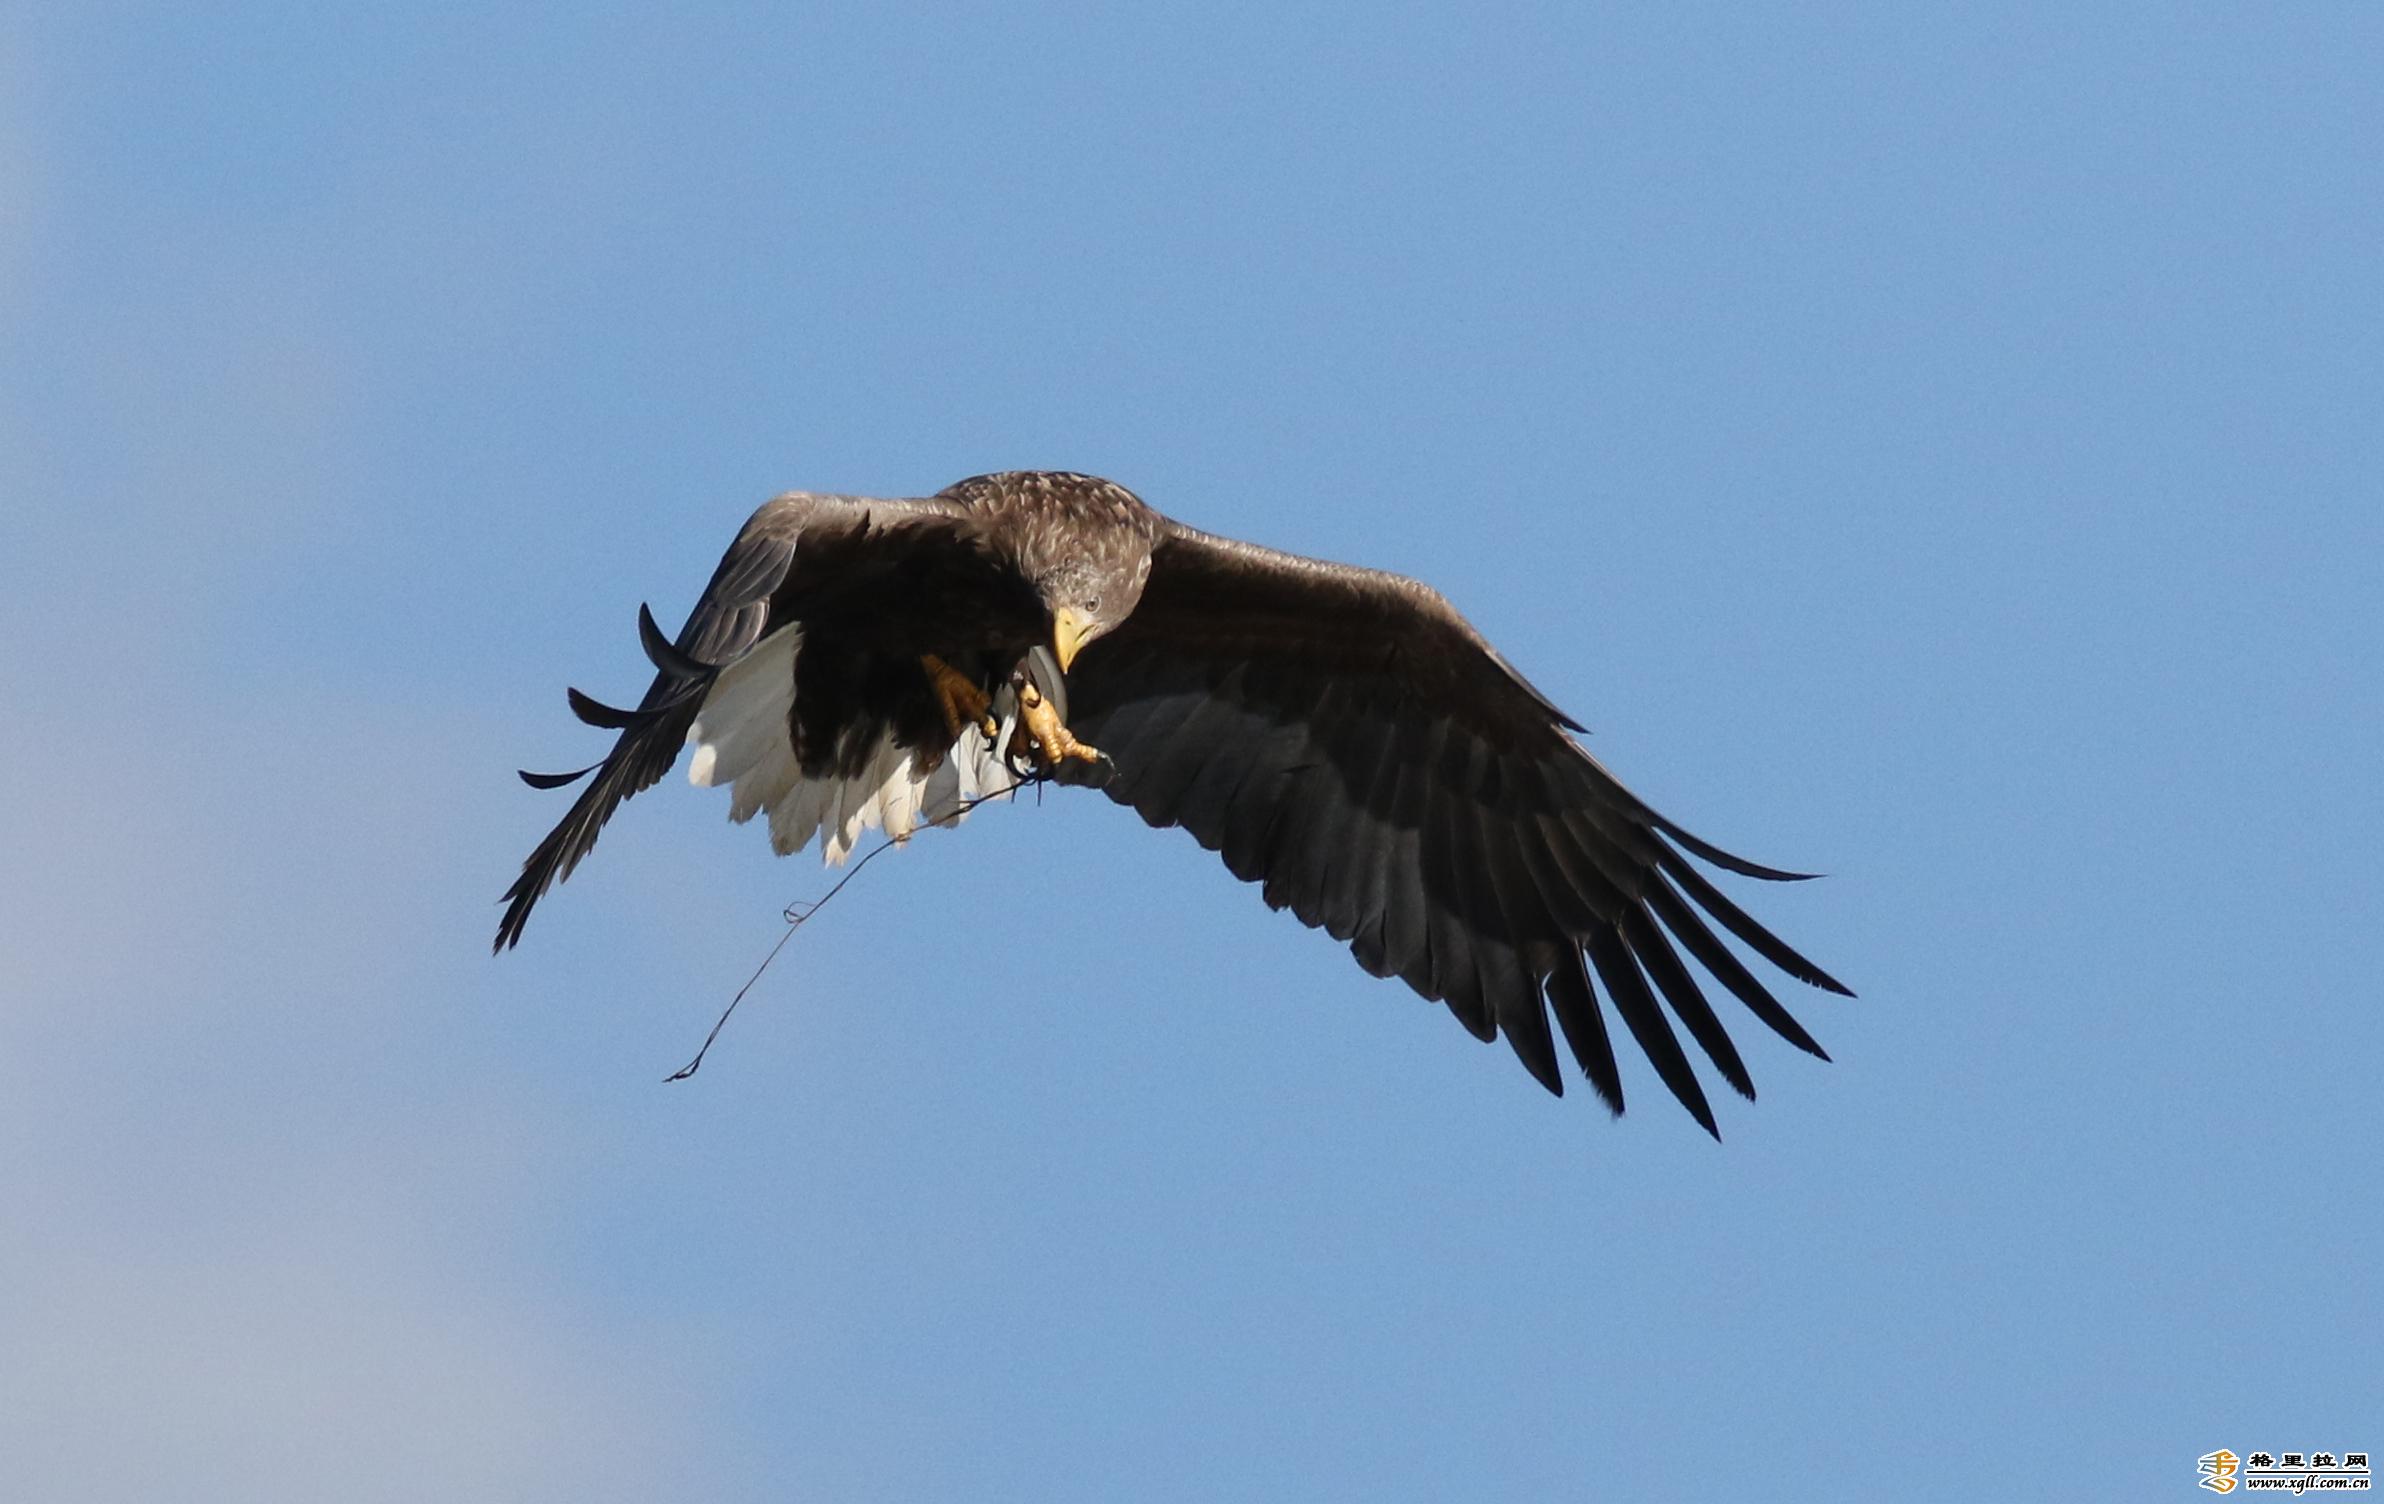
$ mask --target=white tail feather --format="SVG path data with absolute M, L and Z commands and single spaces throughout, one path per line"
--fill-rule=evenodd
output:
M 730 818 L 740 824 L 762 809 L 772 808 L 787 796 L 802 779 L 793 752 L 792 741 L 788 738 L 774 744 L 751 775 L 736 782 L 733 789 Z
M 889 836 L 899 842 L 907 840 L 916 828 L 919 797 L 925 780 L 915 769 L 913 756 L 906 752 L 899 759 L 883 792 L 883 827 Z
M 827 802 L 834 792 L 832 785 L 820 781 L 800 780 L 771 806 L 770 830 L 773 849 L 780 855 L 792 855 L 808 843 L 821 823 Z
M 790 627 L 769 636 L 752 651 L 723 669 L 710 687 L 687 736 L 696 749 L 689 768 L 690 781 L 704 788 L 737 781 L 754 771 L 771 750 L 788 742 L 796 664 L 802 641 L 801 627 Z
M 922 825 L 957 826 L 974 802 L 1008 798 L 1014 779 L 1000 753 L 1015 730 L 1018 708 L 1014 691 L 1004 685 L 994 694 L 991 708 L 1000 730 L 993 739 L 974 727 L 963 730 L 932 769 L 923 768 L 919 754 L 881 735 L 853 776 L 804 776 L 791 740 L 796 667 L 803 640 L 800 627 L 790 627 L 769 636 L 753 651 L 721 671 L 708 692 L 689 731 L 691 783 L 705 787 L 731 787 L 730 819 L 741 822 L 768 810 L 771 844 L 780 855 L 793 854 L 819 836 L 825 862 L 842 865 L 870 830 L 881 828 L 903 841 Z
M 955 748 L 924 781 L 920 805 L 922 816 L 931 825 L 948 828 L 956 823 L 961 814 L 961 758 Z

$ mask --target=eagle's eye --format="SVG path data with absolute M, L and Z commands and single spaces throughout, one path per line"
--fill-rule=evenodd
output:
M 1098 595 L 1088 597 L 1084 604 L 1084 608 L 1088 614 L 1098 614 L 1101 603 Z

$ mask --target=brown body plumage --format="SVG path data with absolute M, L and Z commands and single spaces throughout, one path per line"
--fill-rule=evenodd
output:
M 1591 976 L 1669 1088 L 1712 1131 L 1711 1111 L 1665 1014 L 1667 1006 L 1733 1088 L 1752 1097 L 1752 1080 L 1676 945 L 1780 1035 L 1817 1056 L 1822 1051 L 1709 925 L 1707 917 L 1799 981 L 1846 990 L 1723 897 L 1681 852 L 1756 878 L 1791 879 L 1698 840 L 1636 799 L 1566 733 L 1580 728 L 1520 676 L 1439 594 L 1411 580 L 1219 539 L 1166 519 L 1115 483 L 1066 472 L 1013 472 L 965 480 L 931 499 L 904 501 L 794 493 L 767 504 L 746 524 L 675 643 L 640 617 L 658 678 L 636 711 L 613 710 L 572 692 L 580 716 L 621 736 L 572 810 L 526 862 L 497 936 L 500 949 L 517 942 L 534 902 L 580 860 L 619 801 L 652 784 L 693 738 L 697 782 L 731 782 L 737 819 L 767 810 L 780 849 L 800 847 L 816 829 L 833 860 L 866 828 L 950 822 L 1008 754 L 1034 744 L 1009 728 L 1045 699 L 1102 761 L 1040 756 L 1060 782 L 1097 784 L 1156 826 L 1182 826 L 1278 907 L 1346 942 L 1362 967 L 1443 1002 L 1480 1039 L 1504 1035 L 1536 1079 L 1561 1092 L 1550 1010 L 1588 1081 L 1619 1112 L 1622 1090 Z M 938 697 L 938 670 L 976 689 L 999 728 L 989 737 Z M 545 787 L 580 776 L 523 775 Z

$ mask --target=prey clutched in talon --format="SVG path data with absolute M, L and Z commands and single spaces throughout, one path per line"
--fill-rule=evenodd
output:
M 1075 738 L 1061 720 L 1056 709 L 1030 680 L 1018 684 L 1019 718 L 1008 750 L 1013 763 L 1031 755 L 1038 766 L 1048 773 L 1065 761 L 1072 760 L 1093 764 L 1103 763 L 1105 756 L 1100 750 Z
M 953 738 L 957 740 L 965 729 L 974 726 L 991 742 L 998 734 L 998 726 L 992 715 L 989 698 L 977 684 L 935 654 L 925 654 L 921 661 Z

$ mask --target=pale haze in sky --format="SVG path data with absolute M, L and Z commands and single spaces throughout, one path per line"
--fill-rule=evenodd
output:
M 12 737 L 0 815 L 0 1492 L 31 1500 L 2191 1498 L 2203 1453 L 2384 1447 L 2377 1280 L 2384 638 L 2384 20 L 2372 7 L 786 7 L 87 6 L 0 11 L 0 681 Z M 1723 1135 L 1711 1141 L 1626 1048 L 1620 1121 L 1574 1077 L 1561 1101 L 1431 1006 L 1262 903 L 1192 842 L 1081 792 L 985 812 L 877 863 L 779 957 L 693 1080 L 665 1085 L 822 875 L 677 777 L 629 804 L 512 954 L 488 956 L 500 892 L 562 806 L 511 775 L 598 756 L 561 692 L 639 693 L 638 602 L 675 626 L 748 510 L 784 487 L 911 495 L 1009 466 L 1093 470 L 1207 530 L 1421 576 L 1448 594 L 1654 805 L 1720 845 L 1827 880 L 1725 890 L 1862 995 L 1781 994 L 1836 1059 L 1806 1058 L 1724 1001 L 1762 1100 L 1706 1079 Z

